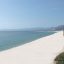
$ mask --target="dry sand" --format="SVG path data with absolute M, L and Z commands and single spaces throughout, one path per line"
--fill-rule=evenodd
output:
M 21 46 L 16 47 L 11 49 L 0 52 L 0 64 L 53 64 L 54 60 L 55 57 L 60 53 L 64 51 L 64 41 L 63 32 L 61 31 L 59 32 L 58 32 L 49 36 L 44 37 L 37 40 L 31 42 L 23 45 Z

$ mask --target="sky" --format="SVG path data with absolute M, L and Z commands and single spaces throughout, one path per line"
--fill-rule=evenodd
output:
M 0 29 L 21 29 L 28 28 L 43 27 L 51 27 L 55 26 L 62 25 L 64 24 L 64 0 L 0 0 Z

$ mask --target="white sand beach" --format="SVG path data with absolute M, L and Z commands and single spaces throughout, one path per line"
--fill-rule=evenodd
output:
M 0 52 L 0 64 L 55 64 L 53 63 L 56 56 L 60 53 L 64 51 L 64 41 L 63 32 L 61 31 L 59 32 L 58 32 L 49 36 L 44 37 L 37 40 L 31 42 L 17 47 L 7 50 Z

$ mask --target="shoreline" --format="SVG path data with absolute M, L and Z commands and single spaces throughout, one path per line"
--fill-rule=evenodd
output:
M 60 31 L 56 33 L 48 36 L 44 37 L 41 38 L 36 40 L 29 43 L 24 44 L 24 45 L 13 48 L 0 52 L 0 63 L 3 64 L 53 64 L 53 61 L 56 56 L 63 51 L 64 47 L 64 40 L 63 33 L 64 32 Z
M 52 35 L 52 34 L 56 33 L 54 32 L 53 31 L 51 32 L 49 30 L 50 34 L 44 35 L 44 33 L 47 33 L 44 31 L 42 32 L 43 35 L 37 36 L 38 34 L 36 36 L 38 37 L 36 37 L 34 38 L 34 35 L 33 38 L 31 37 L 27 39 L 25 39 L 27 41 L 23 42 L 21 41 L 22 39 L 20 40 L 20 42 L 19 41 L 15 45 L 13 41 L 10 42 L 13 42 L 13 44 L 10 45 L 9 46 L 7 44 L 5 44 L 5 46 L 3 47 L 3 45 L 0 47 L 0 52 L 8 50 L 19 46 L 23 46 L 23 45 L 34 41 L 47 36 Z M 37 33 L 37 32 L 34 32 L 34 33 Z M 40 32 L 39 32 L 40 33 Z M 31 38 L 32 38 L 32 39 Z M 6 42 L 5 42 L 6 43 Z

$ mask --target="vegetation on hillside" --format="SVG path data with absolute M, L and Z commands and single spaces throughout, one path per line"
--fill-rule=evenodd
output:
M 54 61 L 55 61 L 56 64 L 64 64 L 64 52 L 63 52 L 57 56 Z

